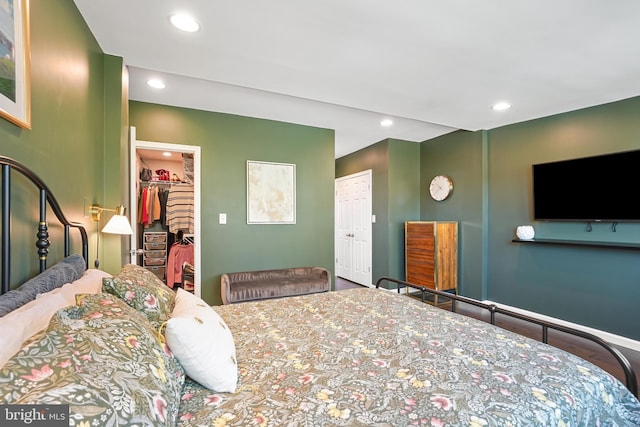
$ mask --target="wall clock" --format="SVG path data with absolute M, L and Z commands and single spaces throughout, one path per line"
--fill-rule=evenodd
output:
M 443 175 L 436 175 L 431 181 L 429 188 L 429 192 L 431 197 L 436 201 L 442 201 L 449 197 L 449 196 L 453 190 L 453 182 L 450 177 Z

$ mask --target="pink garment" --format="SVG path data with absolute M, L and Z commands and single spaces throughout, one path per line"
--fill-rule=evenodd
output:
M 167 282 L 166 281 L 168 287 L 173 288 L 175 283 L 181 283 L 182 279 L 182 266 L 184 262 L 188 262 L 190 264 L 194 265 L 194 246 L 191 244 L 182 244 L 178 242 L 173 244 L 170 249 L 167 264 L 166 274 Z

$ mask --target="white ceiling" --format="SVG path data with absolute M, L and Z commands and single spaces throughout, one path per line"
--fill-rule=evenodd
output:
M 122 57 L 130 70 L 130 99 L 282 121 L 335 129 L 336 158 L 389 137 L 420 142 L 458 129 L 476 130 L 496 127 L 640 95 L 640 0 L 400 0 L 396 1 L 364 0 L 232 0 L 73 0 L 105 53 Z M 169 16 L 175 12 L 187 12 L 198 20 L 202 29 L 196 33 L 184 33 L 169 25 Z M 164 78 L 168 87 L 160 92 L 144 84 L 149 77 Z M 514 105 L 505 112 L 492 111 L 491 104 L 505 99 Z M 391 128 L 382 128 L 378 122 L 388 116 L 395 121 Z

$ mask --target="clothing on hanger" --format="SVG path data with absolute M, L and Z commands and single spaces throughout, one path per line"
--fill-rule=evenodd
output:
M 168 287 L 173 288 L 175 283 L 182 283 L 182 269 L 185 262 L 192 265 L 194 264 L 194 245 L 190 243 L 184 243 L 182 239 L 173 244 L 170 249 L 167 261 L 166 275 Z
M 190 233 L 194 233 L 194 189 L 193 185 L 183 184 L 179 184 L 171 187 L 168 195 L 166 207 L 166 224 L 170 232 L 175 233 L 179 230 L 184 230 Z

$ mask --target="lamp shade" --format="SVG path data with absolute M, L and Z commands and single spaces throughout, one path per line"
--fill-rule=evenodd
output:
M 126 235 L 132 235 L 133 233 L 132 229 L 126 216 L 122 215 L 114 214 L 102 230 L 103 233 L 115 234 Z

